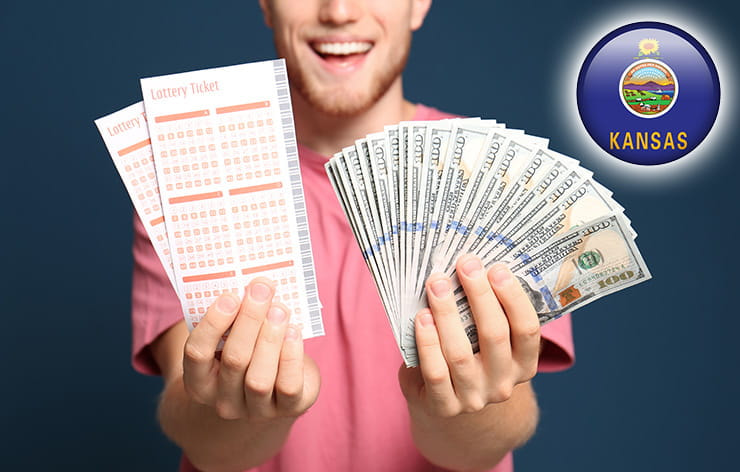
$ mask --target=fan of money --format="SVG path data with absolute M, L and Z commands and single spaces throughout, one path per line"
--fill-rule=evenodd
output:
M 494 121 L 474 118 L 400 123 L 368 136 L 335 154 L 325 167 L 377 287 L 405 363 L 409 366 L 418 365 L 414 329 L 415 314 L 426 305 L 424 282 L 432 272 L 442 272 L 452 277 L 457 305 L 473 348 L 477 350 L 477 334 L 464 293 L 454 273 L 457 257 L 469 253 L 479 256 L 485 266 L 500 261 L 509 267 L 530 298 L 542 325 L 601 297 L 649 279 L 651 275 L 634 241 L 636 236 L 622 207 L 612 197 L 612 193 L 593 179 L 592 173 L 580 166 L 577 160 L 548 149 L 548 140 L 508 128 Z

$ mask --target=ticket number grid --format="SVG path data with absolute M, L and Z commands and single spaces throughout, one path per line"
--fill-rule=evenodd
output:
M 215 108 L 215 113 L 204 110 L 154 117 L 157 133 L 155 137 L 161 182 L 168 197 L 165 201 L 165 213 L 172 238 L 170 245 L 176 256 L 175 270 L 184 286 L 186 316 L 194 326 L 215 298 L 227 289 L 237 294 L 256 273 L 262 273 L 278 282 L 276 299 L 286 304 L 299 320 L 306 307 L 301 295 L 299 276 L 291 269 L 294 265 L 292 230 L 281 178 L 285 171 L 277 146 L 277 137 L 269 101 Z M 208 273 L 209 269 L 225 267 L 232 269 Z M 249 250 L 259 244 L 260 251 Z M 228 188 L 227 193 L 222 190 L 224 182 Z M 192 190 L 198 193 L 181 194 Z

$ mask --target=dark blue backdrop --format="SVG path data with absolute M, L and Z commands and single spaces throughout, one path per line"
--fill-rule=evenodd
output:
M 135 374 L 129 365 L 130 202 L 93 125 L 93 119 L 141 99 L 137 78 L 272 58 L 271 35 L 263 25 L 256 1 L 55 1 L 3 2 L 0 12 L 2 197 L 2 318 L 0 412 L 4 433 L 0 446 L 0 467 L 4 470 L 174 470 L 180 453 L 159 433 L 154 414 L 160 380 Z M 668 173 L 650 183 L 612 170 L 603 154 L 589 154 L 570 128 L 572 117 L 559 105 L 561 72 L 575 52 L 583 58 L 592 45 L 578 40 L 604 18 L 619 26 L 621 8 L 612 2 L 521 2 L 436 2 L 424 28 L 416 36 L 405 80 L 409 98 L 461 114 L 494 117 L 535 134 L 550 136 L 555 149 L 576 155 L 616 194 L 640 234 L 638 241 L 655 279 L 596 303 L 574 314 L 578 361 L 571 371 L 535 379 L 543 414 L 538 434 L 517 455 L 518 470 L 620 471 L 625 470 L 728 470 L 734 468 L 740 389 L 736 366 L 740 358 L 736 344 L 738 232 L 735 179 L 740 166 L 736 153 L 737 132 L 714 148 L 706 163 L 679 177 Z M 738 8 L 730 2 L 706 0 L 699 6 L 679 1 L 650 9 L 699 19 L 725 47 L 720 67 L 737 64 Z M 623 5 L 633 13 L 651 1 Z M 738 81 L 731 77 L 723 86 L 729 92 Z M 654 15 L 639 19 L 660 21 L 666 18 Z

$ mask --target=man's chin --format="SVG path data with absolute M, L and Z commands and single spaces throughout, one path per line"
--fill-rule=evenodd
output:
M 339 118 L 349 118 L 360 114 L 368 110 L 379 97 L 373 96 L 366 93 L 358 94 L 354 94 L 343 92 L 337 92 L 325 91 L 317 92 L 309 90 L 299 90 L 298 91 L 311 108 L 322 114 Z

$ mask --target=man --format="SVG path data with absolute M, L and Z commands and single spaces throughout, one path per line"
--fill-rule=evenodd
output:
M 260 0 L 266 23 L 273 29 L 277 53 L 287 60 L 313 249 L 327 335 L 303 343 L 284 306 L 272 302 L 274 288 L 270 280 L 261 277 L 251 282 L 242 300 L 227 293 L 215 301 L 199 325 L 190 334 L 182 320 L 179 304 L 137 218 L 133 306 L 135 367 L 141 372 L 164 375 L 165 385 L 159 405 L 159 420 L 165 433 L 185 451 L 181 470 L 237 471 L 255 468 L 266 471 L 425 470 L 512 470 L 511 450 L 526 441 L 536 428 L 538 409 L 529 379 L 539 370 L 556 370 L 572 362 L 572 344 L 568 318 L 549 324 L 541 335 L 535 312 L 517 281 L 502 264 L 484 270 L 477 257 L 463 256 L 456 265 L 473 310 L 479 332 L 480 354 L 473 354 L 457 313 L 448 278 L 434 273 L 426 283 L 430 309 L 418 313 L 415 327 L 421 367 L 397 369 L 402 362 L 368 272 L 322 167 L 328 156 L 362 136 L 403 120 L 441 119 L 451 116 L 403 99 L 401 75 L 409 51 L 412 32 L 421 26 L 432 0 Z M 220 338 L 231 329 L 220 358 L 214 354 Z

